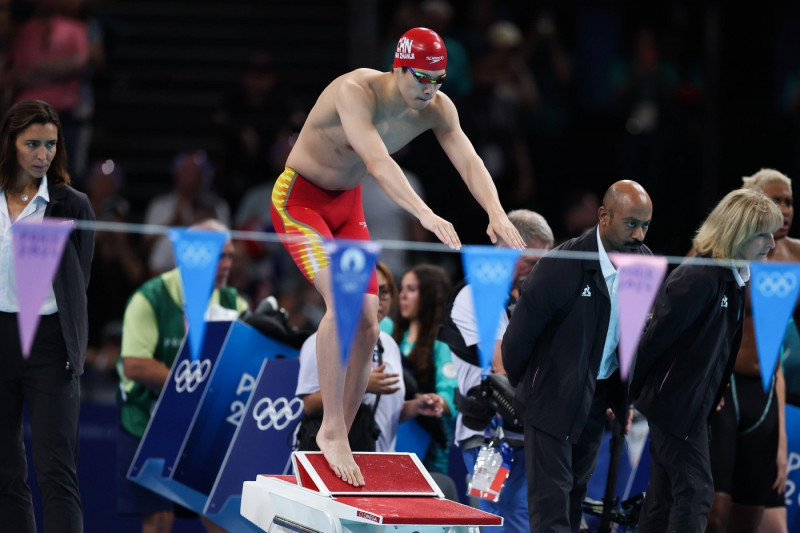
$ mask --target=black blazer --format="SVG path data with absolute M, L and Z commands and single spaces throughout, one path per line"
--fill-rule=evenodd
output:
M 71 370 L 76 375 L 82 375 L 88 339 L 87 291 L 94 248 L 94 230 L 82 229 L 75 229 L 71 233 L 65 245 L 61 261 L 53 279 L 53 288 L 58 309 L 59 319 L 67 350 L 67 355 Z M 48 191 L 50 199 L 45 210 L 45 217 L 55 217 L 76 220 L 94 221 L 95 217 L 90 203 L 86 195 L 66 185 L 57 186 L 48 177 Z
M 590 411 L 610 317 L 611 304 L 599 260 L 556 259 L 547 255 L 534 268 L 522 288 L 520 297 L 503 339 L 502 348 L 503 362 L 511 384 L 516 386 L 515 408 L 522 413 L 524 422 L 561 439 L 578 439 Z M 598 252 L 596 226 L 584 234 L 557 247 L 556 251 Z M 638 253 L 652 254 L 646 246 L 642 246 Z M 624 407 L 624 400 L 620 399 L 617 411 Z
M 700 423 L 705 423 L 718 405 L 726 387 L 740 346 L 744 313 L 744 288 L 739 286 L 730 267 L 717 267 L 684 264 L 676 268 L 667 279 L 656 298 L 653 315 L 639 344 L 636 361 L 630 383 L 630 395 L 635 405 L 648 419 L 676 437 L 685 438 Z

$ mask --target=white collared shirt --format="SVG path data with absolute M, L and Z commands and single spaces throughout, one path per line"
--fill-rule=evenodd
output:
M 30 222 L 43 222 L 45 209 L 50 200 L 46 175 L 41 181 L 38 191 L 15 221 L 11 222 L 6 196 L 0 186 L 0 312 L 15 313 L 19 311 L 14 264 L 14 259 L 11 232 L 12 225 L 23 220 Z M 40 315 L 50 315 L 58 311 L 51 280 L 45 280 L 49 285 L 47 294 L 40 310 Z
M 602 357 L 598 373 L 597 379 L 608 379 L 619 366 L 618 358 L 616 354 L 616 350 L 619 342 L 617 290 L 617 271 L 604 248 L 599 233 L 599 225 L 596 234 L 598 247 L 599 261 L 602 273 L 606 283 L 611 304 L 611 310 L 608 328 Z

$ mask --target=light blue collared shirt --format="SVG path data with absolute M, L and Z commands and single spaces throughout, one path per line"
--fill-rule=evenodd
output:
M 44 218 L 44 213 L 49 200 L 49 194 L 46 175 L 42 180 L 39 188 L 36 194 L 25 207 L 17 219 L 13 222 L 11 221 L 6 196 L 0 186 L 0 312 L 16 313 L 19 311 L 11 232 L 12 225 L 23 220 L 30 222 L 42 222 Z M 47 294 L 40 310 L 40 315 L 50 315 L 58 311 L 51 280 L 38 280 L 49 284 Z
M 619 341 L 618 316 L 617 279 L 617 272 L 602 244 L 598 228 L 596 234 L 597 238 L 599 258 L 602 274 L 606 283 L 611 304 L 611 310 L 608 328 L 602 357 L 597 378 L 599 380 L 609 378 L 619 366 L 618 358 L 616 352 Z

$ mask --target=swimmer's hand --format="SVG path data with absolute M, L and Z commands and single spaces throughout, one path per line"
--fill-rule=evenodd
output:
M 460 240 L 452 224 L 431 212 L 422 215 L 419 219 L 422 226 L 429 231 L 435 234 L 440 241 L 447 245 L 452 249 L 459 250 L 461 246 Z
M 494 217 L 490 217 L 490 221 L 486 233 L 494 245 L 499 237 L 508 246 L 520 250 L 526 249 L 526 244 L 517 230 L 510 221 L 505 213 Z

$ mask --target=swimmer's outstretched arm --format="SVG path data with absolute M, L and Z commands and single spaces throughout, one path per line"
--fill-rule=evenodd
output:
M 526 244 L 517 230 L 510 221 L 500 203 L 496 187 L 487 169 L 459 124 L 456 108 L 450 99 L 444 93 L 439 93 L 440 103 L 439 123 L 433 129 L 434 134 L 473 196 L 485 210 L 489 217 L 487 233 L 492 243 L 496 243 L 498 236 L 509 246 L 519 249 L 524 249 Z

